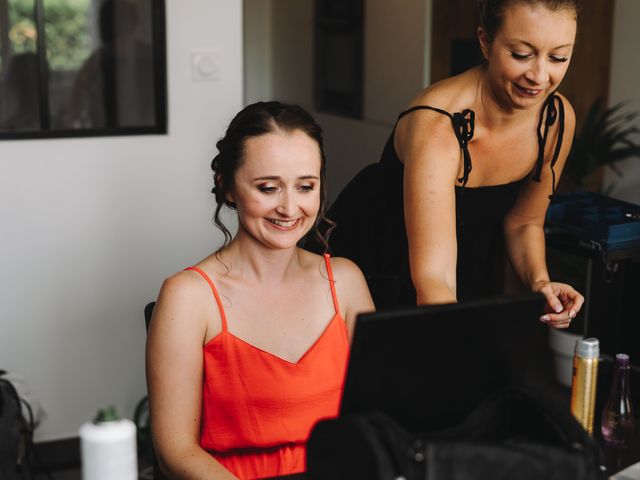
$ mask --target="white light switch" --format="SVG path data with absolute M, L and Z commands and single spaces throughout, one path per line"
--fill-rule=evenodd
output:
M 191 75 L 193 81 L 219 81 L 220 77 L 220 73 L 219 52 L 216 50 L 210 50 L 206 51 L 195 51 L 191 52 Z

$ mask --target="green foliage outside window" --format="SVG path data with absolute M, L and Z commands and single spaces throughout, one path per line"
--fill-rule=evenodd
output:
M 31 0 L 14 0 L 9 2 L 9 18 L 10 22 L 9 39 L 11 43 L 12 51 L 13 55 L 36 51 L 37 31 L 34 16 L 35 1 Z
M 57 70 L 67 70 L 78 69 L 90 53 L 90 36 L 88 30 L 88 13 L 90 0 L 43 0 L 45 15 L 45 26 L 47 50 L 47 60 L 50 68 Z M 17 54 L 36 51 L 37 35 L 35 20 L 35 0 L 9 0 L 10 25 L 9 38 L 12 45 L 12 53 Z
M 89 8 L 89 0 L 45 0 L 45 25 L 47 41 L 47 52 L 50 68 L 63 70 L 78 69 L 90 54 L 90 37 L 88 27 L 87 13 Z

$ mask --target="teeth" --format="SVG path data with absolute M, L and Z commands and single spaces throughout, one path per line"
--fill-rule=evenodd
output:
M 523 87 L 519 86 L 519 88 L 528 94 L 533 95 L 537 94 L 538 92 L 538 90 L 533 90 L 527 89 Z
M 273 219 L 269 219 L 269 221 L 279 226 L 287 228 L 292 226 L 295 224 L 296 220 L 293 220 L 285 221 Z

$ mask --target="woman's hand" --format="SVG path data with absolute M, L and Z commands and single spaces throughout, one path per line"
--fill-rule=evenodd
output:
M 584 297 L 569 285 L 556 282 L 540 282 L 533 287 L 533 290 L 541 293 L 545 296 L 547 303 L 545 307 L 545 313 L 540 320 L 556 328 L 567 328 L 580 310 L 584 302 Z

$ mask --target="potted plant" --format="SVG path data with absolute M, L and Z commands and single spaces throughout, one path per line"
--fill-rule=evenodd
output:
M 564 179 L 565 186 L 569 191 L 586 190 L 600 191 L 606 195 L 613 189 L 615 181 L 604 188 L 600 186 L 603 167 L 610 167 L 620 178 L 624 174 L 618 167 L 617 162 L 633 157 L 640 157 L 640 131 L 637 111 L 623 112 L 624 107 L 629 102 L 621 102 L 606 109 L 602 96 L 593 103 L 588 112 L 581 129 L 576 133 L 565 171 Z

